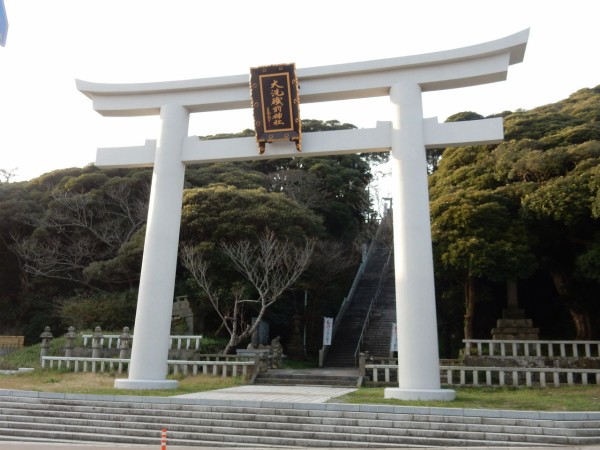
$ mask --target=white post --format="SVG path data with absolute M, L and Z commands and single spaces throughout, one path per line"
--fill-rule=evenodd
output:
M 440 389 L 440 376 L 432 251 L 430 223 L 428 185 L 424 137 L 421 89 L 414 81 L 392 85 L 389 95 L 395 109 L 392 131 L 391 159 L 392 163 L 394 252 L 398 347 L 398 370 L 399 388 L 385 388 L 385 397 L 406 400 L 454 400 L 456 391 Z
M 115 388 L 132 389 L 171 389 L 177 387 L 177 380 L 166 380 L 168 352 L 177 258 L 185 168 L 182 162 L 182 143 L 188 132 L 189 112 L 184 106 L 168 104 L 160 107 L 161 133 L 157 142 L 143 257 L 134 331 L 134 336 L 129 373 L 129 378 L 115 380 Z

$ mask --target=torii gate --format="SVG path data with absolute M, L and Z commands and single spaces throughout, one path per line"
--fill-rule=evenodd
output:
M 102 84 L 76 80 L 77 88 L 92 100 L 94 109 L 104 116 L 160 115 L 161 131 L 158 140 L 147 140 L 143 146 L 97 149 L 96 166 L 105 168 L 154 166 L 135 324 L 135 332 L 128 378 L 115 380 L 115 388 L 140 389 L 175 389 L 178 381 L 166 379 L 169 337 L 176 268 L 185 169 L 186 165 L 218 161 L 310 156 L 352 153 L 392 151 L 394 259 L 398 339 L 398 370 L 399 388 L 386 388 L 385 397 L 409 400 L 454 400 L 454 391 L 440 388 L 438 344 L 425 148 L 430 148 L 497 143 L 503 139 L 502 118 L 439 124 L 436 119 L 423 119 L 421 92 L 464 87 L 505 80 L 509 65 L 522 62 L 529 34 L 528 29 L 501 39 L 463 48 L 421 55 L 302 69 L 297 70 L 303 103 L 354 99 L 388 95 L 394 107 L 392 122 L 378 122 L 376 128 L 309 133 L 303 133 L 302 153 L 298 153 L 293 142 L 279 142 L 268 145 L 265 153 L 259 157 L 254 137 L 204 141 L 188 135 L 189 113 L 250 108 L 249 75 L 137 84 Z

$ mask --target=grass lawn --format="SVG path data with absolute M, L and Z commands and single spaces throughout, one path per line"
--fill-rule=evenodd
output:
M 600 385 L 573 386 L 538 388 L 484 387 L 465 387 L 455 388 L 457 395 L 456 400 L 451 402 L 417 401 L 403 401 L 384 398 L 384 388 L 361 388 L 354 392 L 334 399 L 329 402 L 337 403 L 428 406 L 462 408 L 552 411 L 600 411 Z M 35 370 L 34 372 L 11 375 L 0 375 L 0 389 L 107 395 L 137 395 L 170 396 L 237 386 L 245 383 L 241 378 L 227 378 L 199 375 L 178 378 L 178 388 L 174 390 L 144 391 L 115 389 L 113 386 L 115 378 L 114 374 L 88 373 L 76 373 L 53 370 Z
M 384 399 L 384 388 L 362 388 L 352 393 L 336 398 L 335 402 L 364 404 L 369 403 L 397 405 L 428 406 L 462 408 L 518 410 L 551 411 L 600 411 L 600 386 L 596 385 L 591 386 L 571 386 L 539 388 L 535 387 L 531 388 L 521 387 L 517 388 L 505 387 L 455 387 L 456 395 L 456 400 L 449 402 L 421 401 L 403 401 L 392 399 Z
M 410 402 L 384 398 L 384 388 L 362 388 L 352 393 L 333 399 L 329 402 L 347 403 L 428 406 L 491 409 L 575 411 L 600 411 L 600 386 L 596 385 L 539 388 L 483 387 L 464 387 L 454 388 L 457 394 L 455 402 Z M 107 395 L 137 395 L 170 396 L 237 386 L 246 383 L 242 378 L 226 378 L 201 375 L 184 377 L 178 376 L 178 388 L 174 390 L 145 391 L 114 389 L 114 378 L 126 378 L 125 374 L 119 375 L 104 373 L 75 373 L 62 370 L 44 370 L 39 368 L 39 345 L 34 345 L 0 358 L 0 369 L 8 369 L 22 367 L 33 367 L 33 372 L 10 375 L 0 375 L 0 389 Z M 296 363 L 288 361 L 285 367 L 292 368 L 304 367 L 306 363 Z M 52 346 L 61 346 L 60 338 L 52 341 Z
M 237 386 L 245 383 L 241 378 L 227 378 L 199 375 L 178 378 L 178 388 L 173 390 L 133 390 L 115 389 L 113 385 L 116 378 L 126 378 L 126 374 L 116 376 L 105 373 L 77 373 L 53 370 L 40 370 L 32 372 L 10 375 L 0 375 L 0 389 L 17 390 L 27 390 L 44 392 L 73 393 L 104 395 L 138 395 L 171 396 Z

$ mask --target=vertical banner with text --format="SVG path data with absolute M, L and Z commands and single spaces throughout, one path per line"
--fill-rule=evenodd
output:
M 391 353 L 396 352 L 398 351 L 397 332 L 397 325 L 396 323 L 392 323 L 392 328 L 390 344 L 390 351 Z
M 331 345 L 332 336 L 333 322 L 333 318 L 324 317 L 323 341 L 323 345 Z

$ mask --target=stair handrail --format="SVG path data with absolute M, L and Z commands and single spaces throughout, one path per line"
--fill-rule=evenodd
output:
M 362 277 L 367 267 L 375 247 L 375 240 L 372 240 L 355 276 L 352 284 L 348 294 L 344 299 L 336 316 L 334 322 L 332 330 L 332 340 L 338 328 L 339 323 L 341 323 L 341 319 L 345 313 L 354 296 L 355 292 Z
M 333 322 L 331 338 L 332 343 L 342 319 L 353 297 L 359 282 L 368 264 L 371 253 L 373 252 L 375 240 L 372 240 L 367 251 L 363 253 L 363 257 L 350 288 L 348 295 L 344 298 L 336 316 Z M 330 345 L 324 345 L 319 352 L 319 367 L 322 367 Z
M 377 303 L 380 294 L 383 281 L 386 276 L 392 254 L 392 251 L 390 250 L 387 257 L 386 261 L 384 265 L 380 276 L 375 294 L 372 299 L 370 303 L 369 308 L 366 314 L 365 319 L 354 354 L 355 361 L 357 361 L 364 338 L 365 333 L 369 323 L 373 308 Z

